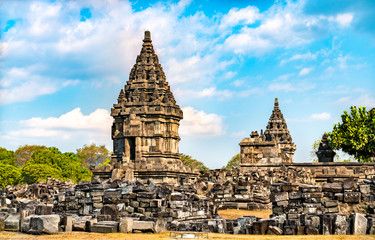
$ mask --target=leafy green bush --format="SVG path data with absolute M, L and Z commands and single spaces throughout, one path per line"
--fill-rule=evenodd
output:
M 6 164 L 0 163 L 0 187 L 3 188 L 7 186 L 7 185 L 11 185 L 13 186 L 19 184 L 21 179 L 21 175 L 20 170 L 19 168 L 9 164 Z
M 192 158 L 191 156 L 181 153 L 180 154 L 180 158 L 183 163 L 187 166 L 193 169 L 198 169 L 199 171 L 203 171 L 208 172 L 209 170 L 203 163 L 197 160 Z
M 224 169 L 231 170 L 234 168 L 236 168 L 240 166 L 241 160 L 241 156 L 239 152 L 238 154 L 237 154 L 231 158 L 232 159 L 228 161 L 227 165 L 223 167 Z
M 83 180 L 91 180 L 92 173 L 86 168 L 81 165 L 81 161 L 76 154 L 72 153 L 61 153 L 55 146 L 50 148 L 36 150 L 28 161 L 24 165 L 22 172 L 22 178 L 24 182 L 28 183 L 32 183 L 36 182 L 40 180 L 44 180 L 48 177 L 60 179 L 65 180 L 71 179 L 74 183 Z M 44 170 L 42 169 L 47 166 L 49 167 Z M 38 177 L 38 172 L 40 172 L 40 177 Z
M 13 166 L 17 166 L 15 155 L 13 151 L 5 149 L 5 148 L 0 147 L 0 163 L 4 164 L 8 164 Z
M 61 176 L 61 171 L 47 164 L 25 164 L 21 171 L 21 177 L 23 182 L 26 183 L 31 184 L 36 183 L 41 180 L 42 181 L 46 181 L 47 178 L 50 178 L 63 179 L 62 174 Z

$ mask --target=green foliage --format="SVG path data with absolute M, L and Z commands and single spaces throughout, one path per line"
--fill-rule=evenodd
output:
M 334 162 L 352 162 L 353 160 L 351 157 L 341 151 L 336 151 L 335 150 L 336 154 L 334 157 Z M 315 140 L 312 145 L 312 149 L 310 152 L 310 156 L 312 160 L 312 162 L 318 162 L 318 158 L 316 154 L 316 153 L 318 150 L 321 140 L 319 139 L 317 140 Z M 343 159 L 339 156 L 342 156 L 343 153 L 344 157 L 348 157 Z
M 240 166 L 241 160 L 241 156 L 239 152 L 238 154 L 237 154 L 231 158 L 232 159 L 228 161 L 227 165 L 223 167 L 224 169 L 231 170 L 234 168 L 238 168 Z
M 111 159 L 108 159 L 104 162 L 99 164 L 99 166 L 106 166 L 110 164 L 111 163 Z
M 198 169 L 199 171 L 203 171 L 208 172 L 209 170 L 203 163 L 197 160 L 192 158 L 191 156 L 181 153 L 180 154 L 180 158 L 183 163 L 187 166 L 193 169 Z
M 4 164 L 8 164 L 13 166 L 17 166 L 17 165 L 14 153 L 13 151 L 5 149 L 5 148 L 0 147 L 0 163 Z
M 375 156 L 375 110 L 367 112 L 365 107 L 351 107 L 350 115 L 346 110 L 341 117 L 341 123 L 335 124 L 331 133 L 328 133 L 329 141 L 333 149 L 343 149 L 341 150 L 353 156 L 359 161 L 365 161 L 363 162 L 371 161 L 371 158 Z
M 106 145 L 101 145 L 97 146 L 96 144 L 92 144 L 90 145 L 84 145 L 84 147 L 83 148 L 77 149 L 77 155 L 81 160 L 83 166 L 87 167 L 92 166 L 96 166 L 110 160 L 110 154 L 109 150 L 104 146 Z
M 31 157 L 24 165 L 22 169 L 22 180 L 27 183 L 34 183 L 40 180 L 45 181 L 47 177 L 55 178 L 63 180 L 71 179 L 74 183 L 83 180 L 91 180 L 92 173 L 86 168 L 82 166 L 81 161 L 74 153 L 66 153 L 62 154 L 56 147 L 52 147 L 50 148 L 36 150 Z
M 14 185 L 12 186 L 19 184 L 21 177 L 20 169 L 19 168 L 9 164 L 6 164 L 0 163 L 0 188 L 3 188 L 7 186 L 8 185 Z
M 31 157 L 34 152 L 38 150 L 42 150 L 47 148 L 46 146 L 34 145 L 23 145 L 25 146 L 20 146 L 15 152 L 16 161 L 18 165 L 19 166 L 23 166 Z
M 22 182 L 30 184 L 36 183 L 41 180 L 42 181 L 46 181 L 48 177 L 49 178 L 63 179 L 62 175 L 60 170 L 53 167 L 47 164 L 25 164 L 21 171 Z

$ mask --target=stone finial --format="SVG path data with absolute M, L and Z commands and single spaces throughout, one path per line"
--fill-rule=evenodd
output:
M 152 42 L 151 37 L 150 31 L 145 31 L 144 38 L 143 42 Z
M 275 98 L 274 108 L 279 108 L 278 98 Z
M 330 148 L 327 137 L 328 137 L 326 133 L 324 133 L 324 134 L 321 141 L 319 145 L 318 152 L 317 150 L 316 154 L 318 157 L 318 161 L 321 162 L 333 162 L 334 157 L 336 153 Z

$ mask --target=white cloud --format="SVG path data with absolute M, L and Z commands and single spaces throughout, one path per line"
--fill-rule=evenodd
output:
M 231 133 L 231 137 L 247 137 L 248 133 L 245 131 L 238 131 L 240 132 L 235 132 Z
M 108 111 L 103 109 L 97 109 L 93 112 L 85 116 L 81 111 L 79 107 L 58 117 L 53 117 L 43 118 L 37 117 L 20 121 L 18 123 L 18 130 L 9 131 L 2 134 L 1 139 L 3 139 L 14 146 L 19 146 L 25 144 L 41 144 L 49 146 L 60 146 L 62 145 L 67 146 L 71 145 L 71 149 L 93 142 L 110 146 L 110 133 L 111 125 L 113 120 Z
M 257 20 L 260 18 L 259 9 L 255 7 L 252 6 L 248 6 L 248 7 L 240 9 L 236 8 L 232 8 L 227 14 L 223 16 L 219 29 L 225 29 L 229 27 L 233 27 L 239 25 L 245 25 L 252 24 Z
M 216 114 L 210 113 L 206 113 L 202 111 L 197 110 L 192 107 L 184 107 L 182 109 L 184 113 L 184 118 L 181 122 L 180 129 L 180 134 L 183 136 L 209 137 L 219 136 L 224 134 L 223 117 Z
M 295 119 L 286 119 L 287 122 L 308 122 L 323 121 L 330 120 L 331 118 L 331 114 L 327 112 L 322 112 L 324 113 L 316 113 L 312 114 L 308 117 L 301 118 Z
M 327 120 L 331 119 L 331 114 L 326 112 L 322 112 L 324 113 L 320 113 L 312 114 L 310 118 L 312 119 L 310 120 Z
M 0 105 L 9 104 L 9 103 L 18 102 L 29 101 L 34 99 L 39 96 L 49 94 L 51 94 L 57 91 L 58 87 L 53 83 L 44 82 L 40 81 L 37 81 L 33 82 L 24 82 L 20 85 L 11 88 L 5 89 L 0 89 Z
M 271 83 L 268 87 L 268 89 L 271 91 L 275 91 L 294 92 L 301 92 L 310 90 L 314 88 L 315 88 L 316 85 L 311 83 L 306 82 L 294 83 L 293 84 L 288 82 L 278 82 L 278 81 Z
M 362 94 L 358 96 L 354 97 L 355 96 L 349 96 L 343 97 L 334 102 L 337 104 L 345 105 L 349 106 L 347 107 L 354 106 L 360 107 L 364 106 L 369 109 L 374 108 L 375 106 L 375 98 L 369 94 L 367 92 L 366 94 Z
M 228 90 L 217 90 L 216 87 L 212 87 L 208 88 L 205 88 L 201 90 L 193 90 L 177 89 L 174 91 L 177 98 L 181 98 L 181 99 L 186 97 L 193 98 L 199 98 L 214 97 L 220 100 L 231 98 L 233 94 L 233 92 Z
M 353 13 L 345 13 L 343 14 L 338 14 L 335 19 L 337 23 L 338 23 L 343 27 L 348 27 L 351 23 L 353 21 L 354 15 Z
M 288 59 L 285 59 L 280 62 L 281 66 L 282 65 L 288 62 L 302 60 L 315 60 L 317 57 L 317 53 L 313 54 L 310 52 L 303 54 L 298 54 L 294 55 Z
M 108 111 L 104 109 L 98 109 L 88 115 L 83 115 L 80 108 L 77 108 L 67 113 L 63 114 L 59 117 L 50 117 L 45 119 L 41 118 L 33 118 L 26 120 L 20 121 L 20 124 L 25 127 L 32 128 L 46 129 L 50 129 L 81 130 L 108 130 L 112 122 L 112 119 Z
M 298 75 L 300 76 L 304 76 L 309 74 L 313 69 L 312 67 L 308 68 L 305 68 L 301 69 Z

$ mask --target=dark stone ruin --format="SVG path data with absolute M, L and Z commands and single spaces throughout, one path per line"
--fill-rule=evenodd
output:
M 16 231 L 34 234 L 54 234 L 60 232 L 82 231 L 104 233 L 120 232 L 124 233 L 141 232 L 185 231 L 242 234 L 298 235 L 303 234 L 375 234 L 375 163 L 333 163 L 334 152 L 330 148 L 325 134 L 317 152 L 319 163 L 293 163 L 293 156 L 296 148 L 276 97 L 273 110 L 265 132 L 252 132 L 249 138 L 245 138 L 240 142 L 241 154 L 241 166 L 232 170 L 218 169 L 200 173 L 187 167 L 181 162 L 178 151 L 179 137 L 178 130 L 183 114 L 174 98 L 151 42 L 150 32 L 146 32 L 141 51 L 127 81 L 111 111 L 113 119 L 112 136 L 114 147 L 110 165 L 92 168 L 94 175 L 91 181 L 82 181 L 77 184 L 53 179 L 30 185 L 8 186 L 0 190 L 0 231 Z M 273 210 L 269 220 L 247 215 L 237 219 L 224 219 L 217 215 L 220 209 Z

